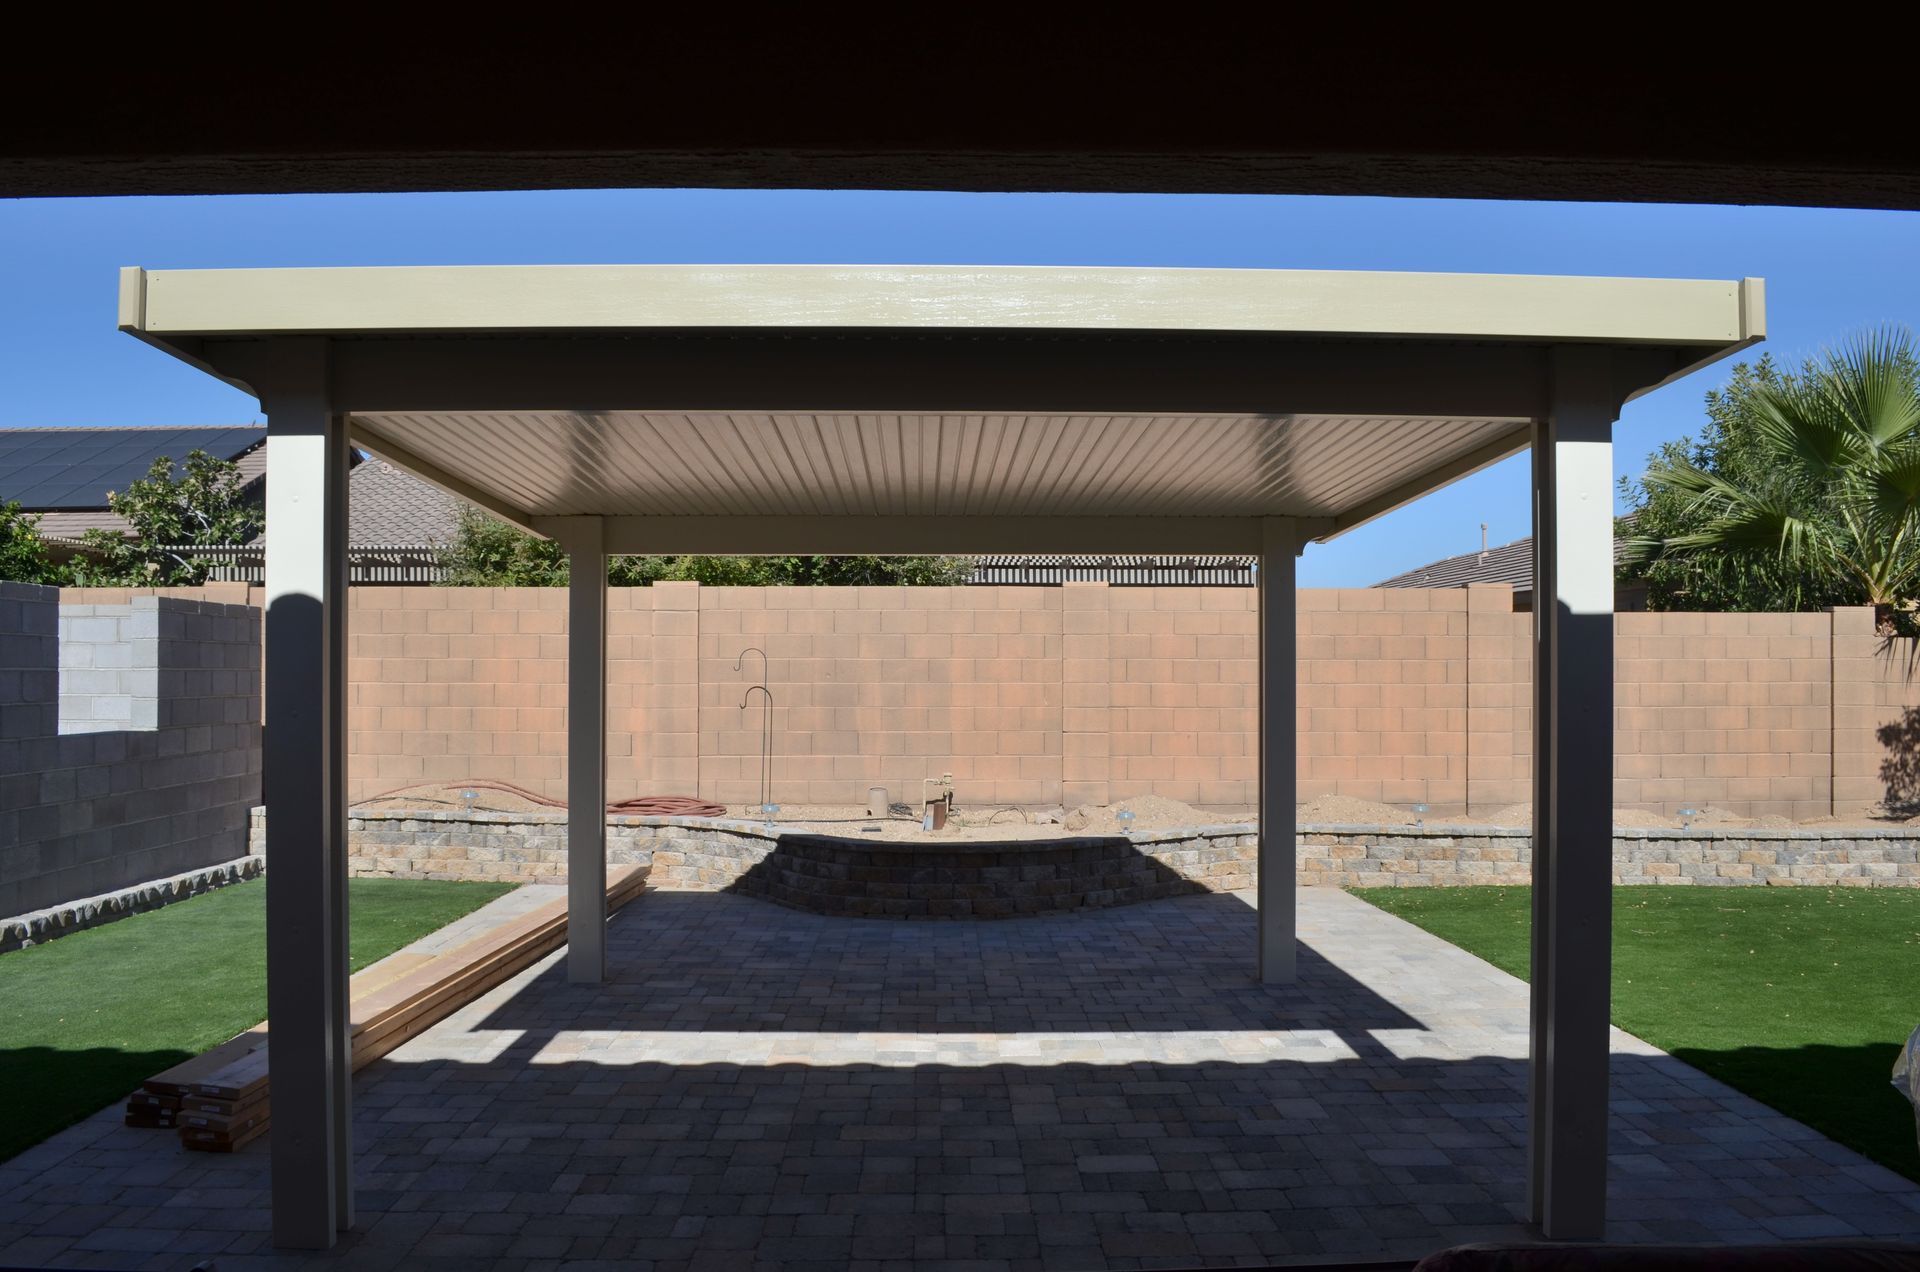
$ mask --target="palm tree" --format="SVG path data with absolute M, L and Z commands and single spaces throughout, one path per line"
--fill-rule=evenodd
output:
M 1789 566 L 1833 578 L 1874 606 L 1883 622 L 1911 608 L 1920 572 L 1920 354 L 1907 331 L 1882 328 L 1828 351 L 1803 374 L 1760 384 L 1751 400 L 1753 418 L 1766 464 L 1759 475 L 1739 482 L 1673 455 L 1655 463 L 1643 479 L 1646 485 L 1688 497 L 1697 529 L 1664 538 L 1629 539 L 1629 558 L 1644 561 L 1716 554 L 1770 553 Z

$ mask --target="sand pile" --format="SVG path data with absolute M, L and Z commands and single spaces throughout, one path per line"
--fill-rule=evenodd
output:
M 1062 822 L 1067 831 L 1077 834 L 1116 834 L 1131 830 L 1160 830 L 1214 824 L 1222 819 L 1180 801 L 1150 795 L 1120 801 L 1106 806 L 1082 806 L 1065 815 Z M 1117 815 L 1124 810 L 1135 814 L 1130 822 L 1123 822 Z
M 1411 825 L 1421 818 L 1407 809 L 1355 797 L 1339 795 L 1323 795 L 1298 807 L 1296 821 L 1300 824 L 1387 825 Z

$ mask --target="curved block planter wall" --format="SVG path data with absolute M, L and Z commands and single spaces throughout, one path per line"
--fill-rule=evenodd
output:
M 1135 843 L 1124 837 L 1084 837 L 1024 843 L 930 844 L 867 842 L 809 834 L 788 834 L 730 884 L 727 889 L 818 914 L 911 919 L 988 919 L 1117 906 L 1228 887 L 1251 886 L 1250 862 L 1238 859 L 1234 835 L 1178 842 L 1185 852 L 1229 867 L 1214 877 L 1189 878 L 1152 850 L 1160 845 Z

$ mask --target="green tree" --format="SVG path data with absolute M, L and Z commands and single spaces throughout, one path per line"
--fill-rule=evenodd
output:
M 1803 610 L 1838 604 L 1875 604 L 1885 621 L 1910 614 L 1920 569 L 1920 361 L 1906 332 L 1877 331 L 1832 350 L 1789 374 L 1769 360 L 1736 366 L 1729 385 L 1707 396 L 1707 423 L 1700 436 L 1662 447 L 1639 483 L 1623 483 L 1634 508 L 1622 576 L 1646 580 L 1654 609 Z
M 460 586 L 560 586 L 568 582 L 567 558 L 556 542 L 532 536 L 469 505 L 461 505 L 455 539 L 440 554 L 440 564 L 447 570 L 446 585 Z
M 17 501 L 0 502 L 0 580 L 40 584 L 59 585 L 69 580 L 65 567 L 50 560 L 44 543 L 38 533 L 38 517 L 24 513 Z
M 85 550 L 74 562 L 74 580 L 83 585 L 130 586 L 180 586 L 204 583 L 216 560 L 195 552 L 195 548 L 246 543 L 258 535 L 265 524 L 261 508 L 244 497 L 243 483 L 236 464 L 194 449 L 177 471 L 169 457 L 156 458 L 145 477 L 131 482 L 125 492 L 108 492 L 109 507 L 130 524 L 130 536 L 107 530 L 89 530 L 82 538 Z
M 791 556 L 767 557 L 678 555 L 615 557 L 609 564 L 609 582 L 615 586 L 644 586 L 663 581 L 694 581 L 710 586 L 964 584 L 972 577 L 973 561 L 964 557 L 926 556 Z M 463 507 L 454 541 L 443 550 L 440 558 L 448 573 L 445 583 L 455 586 L 560 586 L 568 582 L 568 560 L 558 544 L 532 536 L 475 508 Z

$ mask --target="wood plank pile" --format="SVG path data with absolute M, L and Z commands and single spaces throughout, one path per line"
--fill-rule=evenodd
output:
M 560 898 L 441 954 L 396 954 L 351 977 L 351 1059 L 355 1072 L 566 944 L 566 901 Z M 127 1126 L 176 1130 L 186 1149 L 231 1153 L 270 1130 L 268 1023 L 263 1024 L 148 1080 L 128 1100 L 124 1119 Z M 608 870 L 607 913 L 612 914 L 644 891 L 646 868 L 627 866 Z

